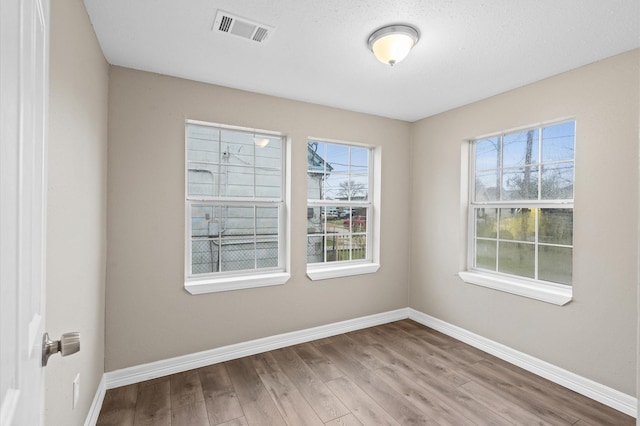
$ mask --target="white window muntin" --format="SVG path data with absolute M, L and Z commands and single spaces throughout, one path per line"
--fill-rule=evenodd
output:
M 339 145 L 350 148 L 358 148 L 367 150 L 367 165 L 368 169 L 367 182 L 367 201 L 359 200 L 315 199 L 311 198 L 307 198 L 307 206 L 313 208 L 328 208 L 332 207 L 356 209 L 366 209 L 366 223 L 364 232 L 353 232 L 353 222 L 350 223 L 350 236 L 364 235 L 366 239 L 366 256 L 362 259 L 337 261 L 327 262 L 327 247 L 325 246 L 323 252 L 323 261 L 311 263 L 307 264 L 309 270 L 326 268 L 327 266 L 339 268 L 344 265 L 369 264 L 373 261 L 373 238 L 372 234 L 374 217 L 373 197 L 374 173 L 374 148 L 366 144 L 347 142 L 321 138 L 309 137 L 307 142 L 316 142 L 324 144 Z M 352 172 L 347 173 L 347 180 L 351 180 Z M 326 239 L 327 234 L 325 225 L 323 235 Z M 323 171 L 326 175 L 327 168 L 325 163 Z M 326 225 L 327 219 L 326 214 L 323 220 Z M 348 163 L 351 164 L 351 152 Z
M 285 267 L 286 243 L 285 228 L 286 221 L 284 204 L 286 179 L 285 172 L 285 163 L 286 137 L 280 133 L 276 132 L 232 126 L 193 120 L 187 120 L 185 126 L 185 198 L 186 202 L 185 215 L 185 282 L 196 281 L 210 278 L 239 277 L 249 275 L 262 275 L 272 272 L 285 272 Z M 202 205 L 258 208 L 263 207 L 278 207 L 278 231 L 277 235 L 278 253 L 278 267 L 245 269 L 235 271 L 202 273 L 194 274 L 192 270 L 192 244 L 193 238 L 191 234 L 192 206 L 198 204 Z M 220 131 L 226 130 L 248 134 L 256 138 L 264 137 L 269 138 L 276 138 L 280 140 L 280 150 L 279 167 L 248 166 L 241 164 L 234 164 L 234 167 L 252 169 L 260 168 L 279 172 L 279 197 L 255 197 L 256 173 L 253 173 L 254 179 L 254 197 L 246 197 L 197 195 L 189 195 L 189 177 L 190 165 L 201 165 L 206 166 L 219 165 L 219 162 L 189 160 L 189 135 L 188 131 L 190 126 L 199 126 L 206 127 Z
M 573 203 L 573 196 L 569 199 L 543 199 L 541 195 L 542 189 L 542 174 L 538 169 L 537 184 L 537 198 L 526 200 L 502 200 L 502 185 L 499 186 L 499 196 L 497 200 L 489 201 L 479 201 L 475 200 L 476 191 L 475 182 L 476 172 L 495 170 L 499 173 L 498 179 L 501 183 L 505 170 L 515 170 L 527 167 L 536 167 L 540 168 L 544 166 L 571 163 L 575 164 L 575 151 L 572 160 L 543 161 L 543 149 L 537 149 L 537 161 L 530 166 L 516 165 L 504 167 L 503 162 L 504 149 L 500 149 L 500 167 L 484 168 L 476 168 L 475 157 L 476 142 L 493 138 L 499 138 L 502 148 L 504 136 L 520 132 L 524 132 L 530 130 L 541 130 L 547 127 L 569 123 L 574 123 L 574 151 L 575 147 L 576 130 L 575 127 L 575 118 L 568 118 L 561 120 L 541 123 L 536 125 L 517 128 L 506 131 L 485 135 L 469 140 L 470 147 L 469 154 L 469 162 L 470 166 L 469 179 L 469 199 L 471 205 L 506 204 L 530 204 L 538 202 L 549 204 L 562 204 Z M 539 131 L 537 142 L 539 148 L 542 148 L 543 131 Z M 575 166 L 573 170 L 572 180 L 575 184 Z
M 538 278 L 539 272 L 539 247 L 573 248 L 573 245 L 553 243 L 540 242 L 538 225 L 539 217 L 539 210 L 544 208 L 565 209 L 572 210 L 574 205 L 563 203 L 555 203 L 552 208 L 548 205 L 535 207 L 530 204 L 525 205 L 510 203 L 497 206 L 488 206 L 484 205 L 470 208 L 471 213 L 469 219 L 470 238 L 469 251 L 469 270 L 498 275 L 507 276 L 516 276 L 522 280 L 543 281 Z M 500 244 L 496 244 L 496 267 L 494 271 L 477 266 L 476 261 L 476 242 L 480 240 L 521 244 L 533 246 L 534 250 L 534 277 L 532 278 L 500 272 L 499 265 Z M 532 210 L 536 210 L 535 216 L 534 237 L 534 241 L 526 241 L 501 238 L 500 219 L 500 209 L 508 209 L 510 208 L 527 208 Z M 488 208 L 497 208 L 497 219 L 498 225 L 496 231 L 496 238 L 484 237 L 478 237 L 476 230 L 476 213 L 479 208 Z M 545 283 L 561 286 L 571 286 L 569 285 L 555 282 L 545 281 Z
M 286 138 L 281 134 L 276 132 L 210 123 L 199 121 L 187 120 L 185 128 L 185 160 L 188 165 L 195 165 L 203 167 L 224 168 L 242 170 L 249 170 L 279 173 L 279 193 L 275 196 L 256 195 L 256 189 L 261 186 L 257 183 L 258 173 L 253 173 L 252 185 L 254 190 L 254 196 L 236 196 L 220 193 L 223 184 L 222 180 L 214 181 L 213 185 L 217 191 L 215 195 L 210 196 L 194 194 L 189 194 L 189 171 L 196 169 L 188 167 L 186 171 L 185 188 L 185 194 L 190 199 L 213 200 L 269 200 L 280 201 L 284 200 L 285 171 L 285 146 Z M 222 133 L 226 131 L 249 136 L 255 141 L 263 138 L 280 140 L 280 147 L 279 158 L 269 166 L 264 164 L 258 165 L 256 160 L 260 151 L 269 152 L 270 146 L 260 148 L 256 146 L 251 157 L 253 164 L 242 160 L 242 156 L 247 157 L 246 153 L 233 152 L 228 148 L 232 145 L 241 145 L 236 141 L 222 141 Z M 219 151 L 208 151 L 219 156 L 217 160 L 189 159 L 189 127 L 198 127 L 207 128 L 217 132 Z M 201 171 L 209 171 L 213 175 L 217 174 L 210 170 L 197 170 Z M 259 158 L 268 159 L 269 157 L 263 156 Z
M 309 137 L 306 142 L 314 142 L 342 146 L 349 148 L 354 148 L 365 149 L 368 153 L 367 157 L 368 167 L 367 192 L 368 196 L 366 201 L 356 201 L 365 205 L 365 204 L 372 205 L 372 199 L 374 179 L 374 147 L 364 144 L 352 142 L 339 141 L 328 139 Z M 330 201 L 332 206 L 333 204 L 346 206 L 355 202 L 353 201 L 332 200 L 320 199 L 308 199 L 308 204 L 326 205 L 325 201 Z M 323 170 L 325 174 L 328 166 L 325 162 Z M 357 174 L 351 172 L 347 175 L 350 177 Z M 351 164 L 351 155 L 349 161 Z
M 539 248 L 543 246 L 567 248 L 573 249 L 573 245 L 546 243 L 539 242 L 539 210 L 544 209 L 564 209 L 573 210 L 574 197 L 561 199 L 542 199 L 542 167 L 549 165 L 573 163 L 572 182 L 575 182 L 575 141 L 576 135 L 574 118 L 542 123 L 536 126 L 529 126 L 479 137 L 469 141 L 469 190 L 467 267 L 469 271 L 500 277 L 513 278 L 517 281 L 527 283 L 540 284 L 554 288 L 570 288 L 572 285 L 546 281 L 538 279 L 539 267 Z M 503 144 L 505 136 L 518 132 L 523 132 L 530 130 L 538 130 L 538 138 L 537 161 L 529 165 L 519 165 L 503 167 L 503 157 L 504 153 Z M 498 271 L 500 241 L 530 245 L 534 247 L 534 278 L 530 278 Z M 543 161 L 542 139 L 543 135 L 542 129 L 565 123 L 574 123 L 574 154 L 571 160 Z M 534 232 L 534 241 L 524 241 L 500 238 L 500 209 L 509 209 L 526 208 L 536 210 Z M 502 200 L 503 182 L 504 171 L 522 169 L 526 167 L 537 167 L 537 199 L 517 200 Z M 476 169 L 476 141 L 498 138 L 500 142 L 500 167 Z M 500 184 L 498 188 L 498 200 L 476 201 L 476 171 L 492 171 L 498 171 L 497 179 Z M 481 208 L 495 208 L 497 212 L 497 221 L 496 238 L 485 238 L 477 236 L 476 223 L 477 210 Z M 496 241 L 496 267 L 494 271 L 476 267 L 476 243 L 479 240 Z M 576 193 L 574 188 L 572 195 Z
M 350 230 L 349 234 L 350 240 L 350 244 L 352 244 L 353 237 L 364 236 L 366 240 L 366 256 L 362 259 L 353 259 L 338 261 L 327 261 L 328 247 L 325 245 L 323 249 L 323 260 L 319 262 L 308 263 L 309 268 L 318 265 L 326 265 L 329 263 L 333 265 L 360 263 L 370 263 L 372 260 L 372 242 L 370 237 L 371 233 L 370 231 L 372 216 L 371 214 L 372 208 L 358 205 L 346 205 L 343 207 L 354 208 L 366 208 L 366 216 L 367 218 L 364 232 L 353 232 L 353 222 L 350 223 Z M 327 220 L 326 216 L 322 219 L 325 223 L 325 232 L 321 233 L 322 237 L 326 239 L 329 234 L 326 231 L 326 224 Z M 315 207 L 332 207 L 337 206 L 334 204 L 330 204 L 326 205 L 318 205 Z M 352 255 L 352 250 L 350 250 L 350 258 Z
M 257 257 L 255 260 L 254 268 L 234 271 L 229 271 L 202 273 L 194 274 L 192 271 L 192 242 L 195 240 L 209 240 L 212 238 L 195 238 L 191 235 L 188 235 L 187 250 L 187 259 L 189 260 L 187 272 L 187 280 L 194 279 L 201 279 L 209 277 L 223 277 L 227 276 L 231 277 L 254 273 L 261 274 L 271 272 L 279 272 L 284 271 L 285 242 L 284 229 L 284 208 L 283 203 L 265 202 L 254 203 L 244 202 L 212 202 L 192 201 L 190 200 L 187 205 L 187 221 L 185 225 L 187 230 L 191 230 L 192 206 L 205 204 L 214 207 L 243 207 L 247 208 L 278 207 L 278 230 L 277 234 L 278 254 L 278 266 L 257 268 Z M 242 241 L 257 243 L 266 241 L 267 237 L 260 236 L 255 231 L 257 227 L 254 222 L 254 232 L 255 233 L 223 240 L 219 238 L 222 244 L 238 243 Z M 258 220 L 254 215 L 254 221 Z

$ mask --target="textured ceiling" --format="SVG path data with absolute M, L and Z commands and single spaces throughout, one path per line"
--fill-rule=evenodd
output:
M 84 0 L 106 59 L 111 64 L 356 111 L 412 121 L 503 92 L 640 46 L 640 1 L 636 0 L 228 0 Z M 420 29 L 421 38 L 408 57 L 393 68 L 378 62 L 366 46 L 368 35 L 379 27 L 394 23 L 410 24 Z M 265 43 L 255 43 L 211 30 L 218 9 L 277 28 Z

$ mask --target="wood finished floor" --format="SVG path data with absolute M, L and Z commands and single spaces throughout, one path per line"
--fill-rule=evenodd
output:
M 139 426 L 144 425 L 232 426 L 253 425 L 317 425 L 340 426 L 365 425 L 573 425 L 578 426 L 635 425 L 633 418 L 562 387 L 410 320 L 396 322 L 243 358 L 107 391 L 97 425 Z

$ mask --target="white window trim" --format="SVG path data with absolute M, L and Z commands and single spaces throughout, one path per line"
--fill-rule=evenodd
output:
M 540 128 L 568 121 L 576 121 L 575 117 L 567 117 L 556 120 L 547 121 L 478 137 L 465 141 L 463 145 L 467 155 L 463 155 L 463 163 L 462 172 L 469 174 L 462 178 L 462 193 L 467 193 L 466 202 L 466 235 L 465 239 L 467 248 L 465 266 L 467 270 L 458 272 L 459 277 L 466 283 L 500 291 L 560 306 L 564 306 L 573 300 L 573 286 L 552 283 L 540 280 L 536 280 L 493 272 L 474 269 L 470 266 L 474 255 L 472 244 L 472 232 L 474 232 L 474 225 L 471 211 L 472 195 L 475 190 L 475 174 L 472 144 L 475 140 L 511 133 L 517 131 L 534 128 Z M 525 202 L 531 204 L 540 204 L 536 207 L 570 204 L 573 210 L 573 199 L 569 202 L 553 200 L 541 201 Z M 503 204 L 507 205 L 514 202 L 498 202 L 494 204 Z M 487 204 L 489 203 L 473 203 L 477 205 Z M 574 152 L 574 166 L 575 164 L 575 150 Z
M 193 295 L 227 291 L 268 286 L 272 286 L 285 284 L 290 278 L 290 274 L 286 272 L 274 272 L 272 273 L 260 273 L 256 274 L 252 273 L 236 276 L 229 276 L 216 278 L 210 277 L 199 279 L 188 279 L 185 283 L 185 288 L 189 293 Z
M 503 276 L 486 272 L 470 271 L 461 271 L 458 274 L 463 281 L 467 283 L 513 294 L 561 306 L 565 305 L 572 300 L 572 288 L 568 286 L 557 285 L 540 281 L 521 279 L 510 276 Z
M 308 265 L 307 270 L 307 276 L 312 280 L 320 280 L 373 273 L 377 272 L 380 266 L 378 263 L 370 262 L 355 264 L 351 263 L 347 264 L 336 264 L 336 262 L 332 262 L 332 264 L 316 264 Z
M 335 144 L 340 144 L 370 149 L 369 168 L 369 189 L 374 188 L 369 193 L 369 215 L 367 219 L 367 251 L 370 255 L 368 259 L 342 262 L 319 263 L 307 264 L 306 276 L 313 281 L 375 273 L 380 269 L 380 219 L 378 214 L 380 210 L 379 206 L 381 182 L 381 148 L 363 143 L 341 141 L 318 137 L 308 137 L 307 141 L 312 140 Z M 307 200 L 307 206 L 316 204 L 315 200 Z M 334 202 L 335 206 L 346 204 L 341 202 Z M 323 203 L 319 199 L 317 203 Z
M 279 285 L 283 285 L 290 279 L 289 266 L 288 231 L 290 227 L 288 212 L 289 194 L 289 147 L 290 141 L 286 136 L 278 132 L 227 125 L 196 120 L 185 120 L 185 155 L 184 159 L 185 171 L 185 226 L 184 230 L 185 238 L 184 289 L 189 293 L 194 295 L 228 291 Z M 190 204 L 200 202 L 214 202 L 232 204 L 238 200 L 221 198 L 213 199 L 209 197 L 188 197 L 188 172 L 187 161 L 188 157 L 187 128 L 188 124 L 214 127 L 277 136 L 282 138 L 282 181 L 281 186 L 282 192 L 281 200 L 258 200 L 255 204 L 271 204 L 280 206 L 279 235 L 279 258 L 280 266 L 274 270 L 250 270 L 227 273 L 218 273 L 192 275 L 190 271 L 191 261 L 191 239 L 187 230 L 190 229 Z

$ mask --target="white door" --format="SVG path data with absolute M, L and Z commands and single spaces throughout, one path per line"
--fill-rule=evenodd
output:
M 0 426 L 27 426 L 43 424 L 43 397 L 42 342 L 44 327 L 46 180 L 46 115 L 48 84 L 48 58 L 49 0 L 0 0 L 0 291 Z

